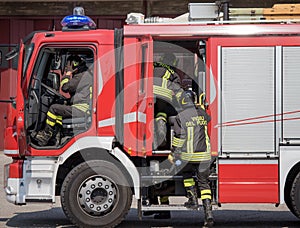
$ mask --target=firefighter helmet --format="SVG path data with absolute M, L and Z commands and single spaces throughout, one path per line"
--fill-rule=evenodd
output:
M 69 56 L 67 60 L 70 61 L 73 71 L 74 70 L 76 69 L 85 62 L 83 60 L 80 56 L 76 55 L 73 55 Z
M 161 62 L 170 66 L 176 66 L 177 64 L 177 60 L 176 56 L 172 53 L 165 53 L 162 57 L 160 62 Z
M 184 92 L 183 90 L 181 97 L 180 102 L 182 106 L 193 106 L 195 104 L 196 94 L 191 90 L 185 90 Z

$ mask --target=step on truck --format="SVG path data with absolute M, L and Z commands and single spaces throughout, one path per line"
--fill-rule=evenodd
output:
M 16 96 L 8 100 L 11 104 L 8 111 L 4 142 L 4 154 L 12 158 L 12 163 L 5 165 L 5 181 L 4 188 L 7 200 L 15 205 L 24 205 L 31 202 L 52 203 L 60 196 L 63 210 L 72 223 L 80 227 L 113 227 L 121 223 L 130 209 L 134 197 L 137 201 L 138 215 L 142 219 L 142 212 L 154 210 L 188 210 L 182 205 L 169 205 L 149 204 L 149 197 L 162 196 L 181 197 L 185 195 L 181 174 L 167 160 L 172 145 L 172 117 L 168 124 L 168 144 L 162 149 L 153 147 L 154 130 L 153 63 L 159 60 L 164 53 L 171 51 L 177 58 L 181 81 L 191 87 L 200 97 L 200 90 L 206 94 L 205 105 L 211 116 L 209 129 L 212 155 L 210 180 L 213 193 L 213 202 L 217 208 L 230 203 L 246 203 L 285 204 L 296 217 L 300 217 L 300 76 L 300 25 L 298 20 L 280 21 L 228 21 L 228 7 L 223 7 L 223 12 L 219 12 L 220 7 L 213 4 L 194 4 L 189 5 L 189 13 L 177 18 L 147 18 L 137 13 L 129 14 L 126 25 L 121 29 L 110 30 L 98 29 L 90 18 L 73 14 L 62 21 L 63 31 L 37 31 L 24 38 L 7 56 L 8 60 L 18 56 L 18 68 Z M 89 111 L 85 116 L 63 119 L 61 130 L 44 146 L 40 146 L 35 139 L 35 134 L 45 126 L 47 111 L 52 104 L 68 98 L 60 89 L 60 81 L 64 74 L 68 56 L 77 54 L 84 59 L 93 78 Z M 200 106 L 203 98 L 197 99 Z

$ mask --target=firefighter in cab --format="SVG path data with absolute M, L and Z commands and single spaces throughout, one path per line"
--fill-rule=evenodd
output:
M 177 60 L 175 55 L 172 53 L 165 53 L 158 62 L 154 62 L 154 85 L 153 90 L 155 101 L 155 105 L 154 109 L 155 113 L 155 132 L 156 134 L 154 138 L 154 149 L 163 149 L 168 148 L 167 141 L 167 120 L 169 116 L 174 116 L 177 114 L 176 107 L 176 99 L 175 95 L 180 91 L 180 78 L 176 71 Z
M 89 72 L 85 62 L 80 56 L 76 55 L 70 55 L 67 60 L 72 69 L 68 70 L 64 77 L 62 79 L 60 85 L 63 92 L 70 94 L 70 98 L 65 103 L 61 104 L 56 103 L 51 105 L 47 113 L 46 125 L 44 129 L 39 131 L 35 137 L 37 141 L 40 146 L 46 146 L 51 138 L 57 133 L 62 125 L 62 119 L 66 118 L 70 118 L 83 117 L 90 111 L 89 106 L 92 95 L 92 76 Z
M 174 124 L 174 134 L 172 144 L 172 152 L 169 156 L 169 160 L 174 164 L 181 166 L 181 170 L 184 180 L 184 185 L 187 195 L 188 200 L 185 204 L 186 208 L 198 209 L 198 200 L 196 183 L 198 184 L 204 209 L 205 216 L 204 227 L 212 227 L 214 222 L 213 219 L 211 199 L 212 201 L 212 195 L 209 183 L 210 167 L 211 156 L 210 147 L 210 141 L 207 129 L 207 125 L 210 120 L 210 116 L 205 111 L 203 107 L 195 105 L 195 100 L 196 94 L 191 90 L 186 90 L 181 94 L 180 102 L 183 110 L 176 116 Z M 196 176 L 196 180 L 192 177 Z

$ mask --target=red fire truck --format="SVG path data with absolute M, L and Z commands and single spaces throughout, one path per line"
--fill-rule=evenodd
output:
M 210 128 L 211 146 L 213 158 L 210 176 L 215 206 L 230 203 L 262 203 L 278 205 L 285 203 L 295 216 L 300 217 L 300 100 L 300 24 L 292 21 L 250 21 L 208 20 L 198 17 L 199 4 L 191 7 L 186 21 L 181 17 L 174 19 L 152 18 L 153 22 L 146 23 L 142 14 L 131 14 L 127 20 L 128 24 L 122 29 L 110 30 L 95 29 L 92 22 L 82 25 L 65 26 L 63 31 L 34 32 L 27 37 L 6 57 L 11 58 L 18 53 L 17 96 L 11 100 L 4 140 L 4 154 L 13 158 L 12 163 L 5 165 L 5 190 L 8 201 L 21 206 L 31 202 L 55 202 L 56 196 L 60 196 L 63 210 L 73 223 L 81 227 L 91 227 L 95 226 L 114 227 L 123 220 L 131 206 L 133 196 L 137 200 L 139 217 L 144 211 L 157 210 L 188 210 L 182 205 L 159 205 L 147 203 L 150 196 L 185 196 L 181 173 L 172 173 L 173 168 L 167 159 L 171 146 L 162 150 L 153 148 L 153 119 L 154 115 L 153 80 L 153 64 L 164 53 L 171 51 L 178 59 L 177 67 L 182 72 L 181 81 L 189 85 L 199 94 L 200 89 L 204 91 L 212 120 Z M 93 78 L 92 100 L 89 114 L 80 118 L 63 119 L 61 132 L 45 146 L 39 146 L 33 135 L 45 125 L 46 114 L 50 105 L 67 97 L 61 94 L 59 82 L 64 73 L 67 57 L 73 54 L 80 55 L 85 61 Z M 170 135 L 173 130 L 170 123 Z

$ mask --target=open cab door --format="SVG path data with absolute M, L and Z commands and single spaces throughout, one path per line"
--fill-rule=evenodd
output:
M 4 153 L 8 156 L 15 157 L 19 157 L 24 155 L 26 150 L 26 136 L 24 128 L 24 100 L 22 88 L 23 68 L 23 64 L 25 46 L 22 40 L 19 45 L 7 55 L 7 60 L 14 58 L 18 53 L 18 63 L 17 78 L 16 93 L 16 97 L 11 99 L 11 101 L 13 108 L 9 109 L 13 112 L 9 113 L 10 117 L 9 120 L 11 120 L 7 124 L 7 128 L 5 129 L 4 142 Z
M 140 57 L 141 61 L 140 64 L 141 73 L 139 76 L 138 105 L 137 109 L 138 123 L 137 134 L 138 132 L 138 141 L 137 145 L 138 149 L 138 156 L 147 156 L 152 155 L 153 133 L 154 126 L 153 125 L 154 102 L 153 91 L 153 41 L 151 36 L 146 36 L 141 39 L 140 46 Z
M 153 97 L 153 45 L 151 36 L 145 36 L 141 37 L 129 37 L 124 39 L 124 119 L 124 144 L 126 151 L 133 156 L 140 156 L 144 157 L 152 154 L 153 128 L 153 110 L 154 106 Z

